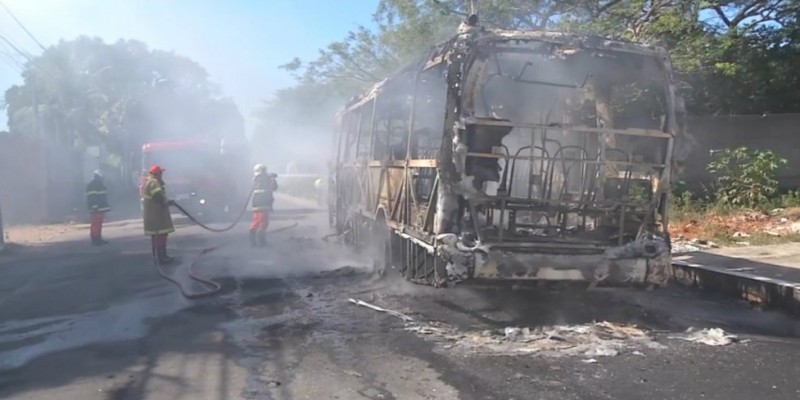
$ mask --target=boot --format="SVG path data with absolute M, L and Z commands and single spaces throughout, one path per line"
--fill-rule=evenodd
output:
M 259 231 L 258 234 L 259 245 L 262 247 L 265 247 L 267 243 L 266 242 L 266 238 L 265 231 Z
M 159 246 L 157 249 L 159 263 L 163 265 L 167 265 L 172 263 L 174 262 L 174 258 L 168 256 L 166 246 Z
M 250 242 L 253 247 L 257 246 L 258 245 L 257 240 L 257 234 L 256 230 L 250 230 L 249 233 Z
M 170 262 L 174 262 L 176 260 L 174 257 L 170 257 L 167 253 L 167 247 L 165 244 L 163 247 L 163 252 L 164 258 Z

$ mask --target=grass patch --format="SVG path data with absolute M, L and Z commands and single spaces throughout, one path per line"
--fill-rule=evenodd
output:
M 758 245 L 800 242 L 800 190 L 780 193 L 776 173 L 787 165 L 787 160 L 770 151 L 740 147 L 733 149 L 711 150 L 712 161 L 708 165 L 709 171 L 715 175 L 715 184 L 705 188 L 699 193 L 690 191 L 684 182 L 678 182 L 672 187 L 670 233 L 673 240 L 699 240 L 711 241 L 718 245 L 747 244 Z
M 786 235 L 780 236 L 776 236 L 764 233 L 757 233 L 746 239 L 750 245 L 755 245 L 759 246 L 764 245 L 780 244 L 789 243 L 796 243 L 800 242 L 800 234 L 796 233 L 791 233 Z

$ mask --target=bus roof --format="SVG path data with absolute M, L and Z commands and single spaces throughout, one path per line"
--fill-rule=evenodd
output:
M 447 40 L 435 46 L 425 55 L 405 65 L 392 75 L 376 83 L 364 92 L 350 99 L 336 117 L 340 118 L 346 112 L 362 105 L 374 98 L 395 79 L 419 69 L 426 69 L 445 62 L 447 55 L 456 50 L 453 45 L 458 39 L 465 40 L 464 33 L 470 34 L 472 38 L 466 39 L 478 45 L 501 42 L 515 42 L 519 44 L 538 42 L 582 50 L 615 52 L 635 54 L 648 57 L 656 57 L 669 63 L 668 54 L 664 48 L 642 43 L 606 38 L 598 36 L 581 35 L 559 31 L 533 30 L 513 30 L 489 29 L 479 26 L 468 28 L 469 32 L 459 33 Z

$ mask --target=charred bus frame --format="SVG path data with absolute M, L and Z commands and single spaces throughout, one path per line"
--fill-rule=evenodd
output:
M 463 25 L 456 36 L 351 101 L 339 115 L 329 202 L 332 223 L 350 244 L 378 244 L 387 262 L 411 281 L 438 286 L 467 279 L 584 281 L 590 283 L 640 283 L 661 285 L 667 282 L 670 263 L 670 243 L 667 229 L 669 184 L 676 158 L 675 142 L 685 134 L 681 121 L 684 111 L 675 91 L 669 59 L 664 49 L 632 43 L 543 31 L 503 31 Z M 651 99 L 657 112 L 620 112 L 619 102 L 632 110 Z

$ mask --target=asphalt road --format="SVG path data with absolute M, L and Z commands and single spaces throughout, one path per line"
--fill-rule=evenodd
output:
M 779 313 L 757 311 L 738 301 L 676 287 L 648 292 L 631 289 L 603 289 L 589 292 L 566 289 L 519 289 L 463 286 L 442 291 L 408 284 L 393 276 L 379 279 L 366 272 L 370 259 L 319 239 L 328 233 L 325 214 L 311 204 L 282 201 L 271 223 L 275 229 L 297 223 L 296 227 L 270 235 L 268 249 L 249 248 L 244 225 L 227 234 L 210 234 L 191 226 L 180 227 L 169 245 L 182 262 L 168 270 L 186 283 L 186 268 L 206 247 L 224 245 L 198 259 L 197 273 L 220 280 L 224 289 L 218 296 L 189 301 L 157 273 L 149 257 L 149 244 L 136 221 L 107 228 L 108 247 L 90 247 L 84 230 L 65 234 L 50 243 L 17 249 L 0 256 L 0 398 L 27 399 L 606 399 L 800 399 L 800 322 Z M 689 329 L 718 328 L 736 336 L 729 345 L 717 346 L 690 341 Z M 409 320 L 352 304 L 347 299 L 357 299 L 405 314 Z

